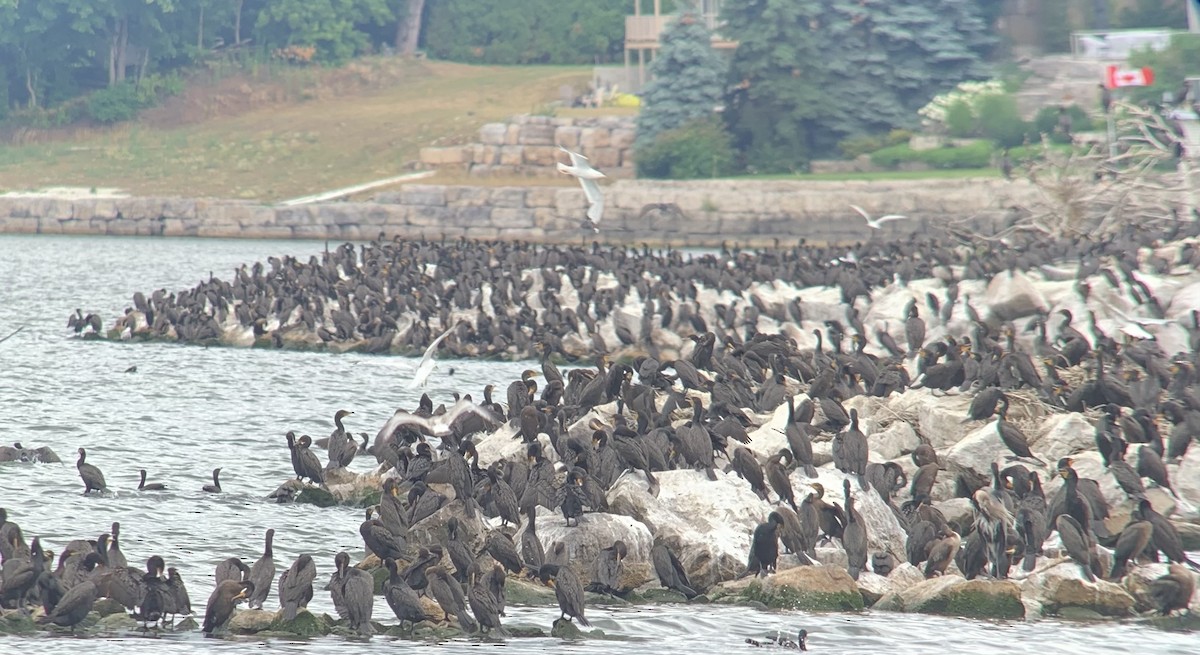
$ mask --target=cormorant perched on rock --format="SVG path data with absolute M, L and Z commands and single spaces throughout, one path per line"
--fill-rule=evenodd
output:
M 85 579 L 70 588 L 63 596 L 54 607 L 52 611 L 38 618 L 36 622 L 40 624 L 52 623 L 59 626 L 73 629 L 86 618 L 92 609 L 98 597 L 98 592 L 95 583 L 89 579 Z M 98 562 L 98 555 L 92 562 L 92 567 Z M 94 553 L 87 556 L 92 557 Z
M 1150 583 L 1148 591 L 1151 599 L 1159 613 L 1164 616 L 1168 615 L 1174 611 L 1188 609 L 1192 595 L 1194 594 L 1196 585 L 1194 575 L 1181 565 L 1172 563 L 1167 574 L 1158 578 Z
M 252 609 L 261 609 L 265 600 L 268 596 L 275 577 L 276 568 L 273 558 L 273 537 L 275 533 L 274 529 L 268 529 L 265 534 L 265 540 L 263 553 L 260 557 L 251 567 L 249 578 L 254 587 L 247 592 L 247 606 Z
M 848 572 L 853 579 L 857 580 L 861 572 L 866 566 L 868 546 L 868 539 L 865 522 L 854 506 L 854 502 L 851 492 L 851 485 L 849 479 L 844 479 L 843 483 L 845 503 L 845 512 L 847 519 L 844 530 L 842 540 L 848 559 Z
M 842 539 L 846 522 L 846 517 L 842 508 L 835 503 L 829 503 L 824 500 L 824 486 L 815 482 L 812 487 L 816 494 L 810 494 L 818 514 L 820 529 L 824 534 L 824 540 L 828 541 L 834 538 Z
M 444 620 L 448 622 L 451 614 L 455 616 L 463 631 L 469 633 L 476 632 L 479 627 L 467 611 L 467 601 L 461 585 L 451 577 L 443 566 L 432 566 L 426 572 L 429 581 L 428 585 L 429 593 L 437 602 L 444 612 Z
M 224 625 L 232 615 L 236 604 L 254 591 L 254 583 L 250 581 L 230 581 L 223 582 L 214 589 L 207 602 L 202 631 L 207 634 L 211 634 Z
M 556 598 L 561 611 L 560 619 L 578 619 L 579 624 L 586 626 L 591 625 L 584 615 L 585 610 L 584 599 L 584 589 L 577 575 L 567 566 L 561 566 L 553 564 L 544 564 L 539 571 L 538 576 L 543 585 L 552 586 L 555 590 Z
M 351 629 L 358 631 L 360 635 L 371 635 L 371 613 L 374 606 L 374 580 L 369 572 L 350 566 L 350 555 L 344 551 L 333 557 L 337 570 L 331 582 L 330 593 L 341 599 L 343 618 L 347 620 Z M 333 606 L 338 607 L 336 601 Z
M 1079 522 L 1072 516 L 1064 513 L 1057 518 L 1056 525 L 1064 548 L 1070 557 L 1078 563 L 1081 571 L 1090 583 L 1096 581 L 1092 569 L 1095 556 L 1089 534 L 1085 533 Z
M 1160 552 L 1172 563 L 1186 564 L 1194 570 L 1200 571 L 1200 565 L 1192 561 L 1183 548 L 1179 533 L 1171 521 L 1154 510 L 1149 500 L 1143 498 L 1138 505 L 1138 516 L 1143 520 L 1150 522 L 1153 527 L 1153 533 L 1151 541 L 1151 547 Z
M 376 555 L 381 559 L 399 559 L 404 557 L 405 547 L 405 542 L 404 538 L 391 532 L 381 521 L 372 518 L 374 508 L 369 506 L 366 510 L 366 520 L 360 524 L 359 532 L 368 550 Z
M 737 577 L 741 578 L 751 575 L 760 575 L 764 577 L 775 570 L 778 557 L 778 530 L 784 523 L 783 518 L 776 512 L 772 512 L 768 517 L 767 521 L 758 525 L 753 532 L 752 541 L 746 570 Z
M 924 572 L 926 579 L 937 575 L 944 575 L 950 563 L 954 561 L 958 553 L 961 543 L 960 535 L 947 526 L 942 528 L 929 548 L 929 553 Z
M 223 582 L 228 580 L 239 581 L 249 579 L 251 568 L 238 557 L 230 557 L 218 564 L 215 569 L 214 578 L 214 583 L 218 586 Z
M 685 596 L 689 600 L 699 595 L 689 580 L 685 570 L 673 551 L 664 543 L 657 541 L 651 549 L 651 561 L 655 572 L 660 582 L 663 587 L 677 592 Z
M 730 468 L 741 478 L 747 481 L 754 492 L 763 500 L 767 500 L 767 493 L 763 470 L 756 457 L 749 449 L 740 446 L 735 448 L 731 461 Z
M 301 554 L 290 568 L 281 575 L 278 584 L 278 593 L 283 614 L 283 620 L 290 621 L 294 619 L 299 609 L 306 607 L 313 595 L 312 583 L 316 576 L 316 568 L 311 555 Z
M 845 473 L 857 475 L 862 489 L 867 489 L 865 474 L 869 455 L 867 437 L 859 429 L 857 410 L 852 408 L 849 413 L 850 426 L 847 430 L 835 435 L 832 444 L 832 456 L 836 468 Z
M 967 416 L 961 423 L 966 423 L 975 420 L 986 420 L 995 414 L 998 403 L 1006 398 L 1000 388 L 992 386 L 983 388 L 976 393 L 969 407 Z
M 785 448 L 768 458 L 765 468 L 766 477 L 772 488 L 779 497 L 779 502 L 788 504 L 799 514 L 787 467 L 783 462 L 784 458 L 792 462 L 792 452 Z
M 107 489 L 104 477 L 102 473 L 96 466 L 86 463 L 86 450 L 82 447 L 78 449 L 79 457 L 76 464 L 79 474 L 85 485 L 85 494 L 94 491 L 98 491 L 103 492 Z
M 503 600 L 505 580 L 504 568 L 499 565 L 495 565 L 492 570 L 478 579 L 468 592 L 468 603 L 480 629 L 486 633 L 495 630 L 500 633 L 505 634 L 499 619 L 504 612 L 504 604 Z M 579 590 L 579 597 L 582 598 L 582 587 L 575 577 L 575 583 Z
M 398 569 L 396 561 L 392 559 L 385 559 L 384 564 L 388 571 L 389 575 L 383 586 L 383 595 L 399 621 L 402 630 L 405 622 L 411 623 L 414 631 L 416 623 L 434 618 L 425 614 L 419 598 L 416 593 L 408 584 Z
M 1112 566 L 1108 578 L 1113 581 L 1118 581 L 1127 574 L 1127 564 L 1130 558 L 1136 558 L 1145 550 L 1153 536 L 1153 525 L 1141 517 L 1139 510 L 1135 509 L 1129 522 L 1119 535 L 1114 549 Z
M 912 357 L 921 349 L 924 344 L 926 332 L 926 324 L 919 316 L 919 311 L 915 301 L 912 301 L 909 306 L 905 323 L 905 331 L 906 341 L 908 348 L 907 356 Z
M 1042 460 L 1035 458 L 1029 449 L 1027 436 L 1018 428 L 1006 420 L 1009 404 L 1007 397 L 1002 397 L 999 402 L 998 416 L 996 427 L 1000 438 L 1008 449 L 1018 457 L 1035 460 L 1042 465 Z
M 111 536 L 106 557 L 108 567 L 123 567 L 127 566 L 127 561 L 120 547 L 120 539 L 121 527 L 119 522 L 113 522 L 111 526 Z
M 612 546 L 600 550 L 593 563 L 592 570 L 592 579 L 586 589 L 595 593 L 611 595 L 619 595 L 620 588 L 621 563 L 628 553 L 626 544 L 621 540 L 615 540 Z

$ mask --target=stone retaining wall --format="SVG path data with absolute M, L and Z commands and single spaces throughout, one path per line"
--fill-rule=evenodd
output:
M 1033 204 L 1038 192 L 1026 182 L 1006 182 L 1000 179 L 942 180 L 883 182 L 767 182 L 731 180 L 679 182 L 621 180 L 607 186 L 605 211 L 599 236 L 581 229 L 585 200 L 578 186 L 481 187 L 467 186 L 409 185 L 365 203 L 335 202 L 288 207 L 269 206 L 242 201 L 170 198 L 64 199 L 29 197 L 0 197 L 0 233 L 86 234 L 368 240 L 383 234 L 387 237 L 496 239 L 578 243 L 581 239 L 614 242 L 705 246 L 723 243 L 768 244 L 774 239 L 843 243 L 875 236 L 894 237 L 909 233 L 936 234 L 947 220 L 972 217 L 976 227 L 1004 218 L 1010 206 Z M 887 223 L 884 230 L 871 234 L 860 217 L 848 206 L 853 202 L 874 215 L 899 212 L 912 220 Z
M 480 129 L 478 142 L 461 146 L 421 148 L 420 163 L 425 168 L 459 170 L 479 177 L 496 176 L 506 177 L 523 176 L 546 177 L 558 175 L 554 164 L 568 161 L 558 146 L 573 150 L 588 157 L 592 165 L 612 178 L 634 178 L 633 145 L 635 130 L 634 118 L 615 116 L 583 118 L 564 118 L 544 116 L 518 115 L 503 123 L 486 124 Z

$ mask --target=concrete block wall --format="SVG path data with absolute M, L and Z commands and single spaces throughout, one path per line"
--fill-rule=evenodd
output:
M 32 197 L 0 197 L 0 232 L 23 233 L 369 240 L 379 236 L 428 239 L 460 238 L 570 243 L 585 241 L 686 246 L 714 246 L 722 243 L 756 245 L 799 240 L 834 243 L 917 234 L 938 235 L 949 221 L 959 222 L 959 230 L 987 230 L 1007 216 L 1011 206 L 1036 204 L 1039 194 L 1029 182 L 984 178 L 879 182 L 699 181 L 678 182 L 623 180 L 606 185 L 606 207 L 599 235 L 581 228 L 586 202 L 578 186 L 485 187 L 407 184 L 398 191 L 378 195 L 372 202 L 334 202 L 285 207 L 230 200 L 171 198 L 63 199 Z M 857 204 L 872 214 L 901 213 L 911 220 L 887 223 L 881 231 L 870 231 L 849 205 Z
M 549 177 L 557 175 L 555 163 L 568 161 L 558 146 L 573 150 L 588 157 L 593 166 L 615 179 L 634 177 L 633 143 L 635 134 L 634 117 L 616 117 L 564 118 L 545 116 L 519 115 L 511 118 L 508 122 L 487 124 L 480 128 L 478 141 L 467 145 L 421 148 L 420 163 L 427 168 L 458 170 L 478 177 Z

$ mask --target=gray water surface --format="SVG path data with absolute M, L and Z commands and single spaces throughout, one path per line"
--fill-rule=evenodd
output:
M 405 388 L 415 360 L 398 357 L 85 341 L 73 338 L 65 323 L 76 307 L 103 315 L 107 327 L 130 304 L 133 291 L 188 289 L 212 273 L 227 280 L 234 267 L 285 254 L 306 258 L 324 249 L 322 242 L 0 235 L 0 339 L 23 325 L 24 329 L 0 346 L 0 442 L 21 441 L 26 447 L 51 446 L 65 462 L 61 465 L 0 464 L 0 502 L 30 538 L 38 535 L 55 552 L 73 538 L 95 538 L 117 520 L 122 523 L 122 547 L 132 566 L 157 553 L 182 572 L 196 612 L 202 615 L 216 563 L 233 555 L 251 562 L 261 554 L 263 531 L 276 528 L 276 563 L 281 572 L 302 551 L 315 556 L 321 586 L 333 570 L 332 557 L 342 549 L 361 559 L 360 509 L 274 504 L 263 497 L 293 474 L 283 435 L 289 429 L 319 437 L 329 434 L 336 409 L 349 409 L 348 430 L 373 435 L 397 407 L 415 407 L 419 394 Z M 765 612 L 726 606 L 666 606 L 658 607 L 588 607 L 588 617 L 609 635 L 632 640 L 571 643 L 548 638 L 508 640 L 505 652 L 571 651 L 596 653 L 755 652 L 743 639 L 806 627 L 811 651 L 831 653 L 1084 653 L 1130 651 L 1166 654 L 1200 653 L 1200 638 L 1124 623 L 1076 624 L 1047 621 L 998 623 L 872 612 L 856 615 Z M 64 654 L 118 648 L 127 653 L 247 652 L 248 648 L 317 653 L 361 651 L 363 643 L 332 637 L 308 641 L 229 642 L 190 632 L 156 637 L 126 636 L 80 640 L 71 636 L 0 637 L 0 652 Z M 521 363 L 445 360 L 426 388 L 435 402 L 449 402 L 451 390 L 479 396 L 487 383 L 508 384 L 525 366 Z M 78 447 L 88 448 L 88 461 L 102 468 L 111 492 L 86 498 L 74 464 Z M 509 608 L 507 624 L 548 627 L 558 613 L 549 609 Z M 137 493 L 139 467 L 170 488 L 164 492 Z M 223 495 L 201 493 L 214 467 L 222 467 Z M 427 648 L 432 646 L 375 636 L 373 647 Z M 327 592 L 317 591 L 310 610 L 334 613 Z M 462 640 L 436 645 L 457 652 L 481 647 L 478 641 Z M 395 620 L 385 602 L 376 600 L 375 618 L 390 624 Z M 372 462 L 356 460 L 351 469 L 367 470 Z M 266 607 L 278 606 L 274 588 Z

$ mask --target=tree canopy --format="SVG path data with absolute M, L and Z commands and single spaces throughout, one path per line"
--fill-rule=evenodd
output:
M 725 59 L 712 48 L 710 31 L 693 13 L 684 13 L 665 30 L 661 37 L 661 47 L 650 67 L 651 80 L 642 92 L 642 109 L 638 117 L 637 130 L 637 141 L 639 149 L 649 144 L 663 131 L 676 129 L 693 120 L 710 117 L 721 102 L 727 67 Z
M 917 0 L 901 3 L 878 0 L 731 0 L 724 5 L 725 35 L 740 42 L 731 66 L 732 89 L 728 105 L 728 123 L 736 145 L 761 170 L 794 170 L 811 158 L 832 152 L 838 141 L 852 135 L 883 131 L 916 123 L 916 111 L 937 93 L 962 81 L 986 76 L 984 60 L 994 40 L 980 13 L 980 0 Z

